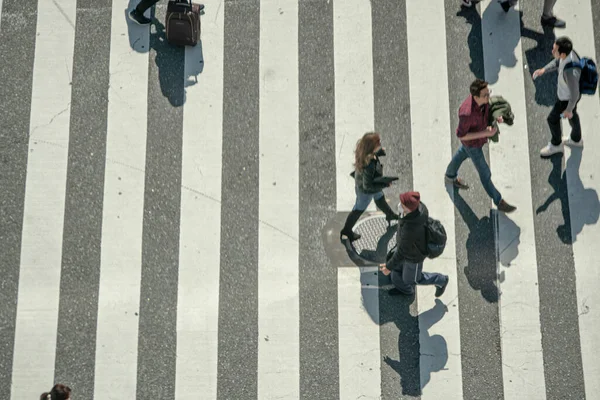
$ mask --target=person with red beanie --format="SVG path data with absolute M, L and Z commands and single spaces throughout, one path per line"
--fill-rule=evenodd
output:
M 400 194 L 400 204 L 402 211 L 398 225 L 396 251 L 386 264 L 381 264 L 380 269 L 386 275 L 390 275 L 394 288 L 387 292 L 391 295 L 403 294 L 408 295 L 413 294 L 415 285 L 436 285 L 435 297 L 439 297 L 444 293 L 449 280 L 448 276 L 438 273 L 423 272 L 423 263 L 427 253 L 426 225 L 429 215 L 427 207 L 420 200 L 420 193 L 412 191 Z

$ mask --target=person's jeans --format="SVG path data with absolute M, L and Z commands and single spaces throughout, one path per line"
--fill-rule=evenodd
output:
M 561 119 L 560 115 L 565 111 L 568 105 L 568 101 L 557 100 L 555 104 L 547 118 L 548 124 L 552 135 L 551 142 L 555 147 L 562 143 L 562 134 Z M 579 116 L 577 112 L 577 104 L 573 110 L 573 114 L 571 119 L 567 119 L 572 129 L 570 136 L 574 142 L 579 142 L 581 139 L 581 128 Z
M 435 285 L 439 287 L 443 286 L 447 282 L 448 277 L 439 273 L 433 273 L 423 272 L 423 262 L 415 263 L 407 261 L 403 261 L 401 264 L 401 270 L 392 270 L 391 277 L 392 282 L 395 288 L 406 294 L 413 294 L 415 285 Z
M 357 210 L 362 211 L 366 210 L 370 203 L 373 199 L 377 200 L 385 196 L 382 191 L 375 193 L 365 193 L 359 190 L 357 185 L 355 187 L 356 199 L 355 204 L 352 210 Z
M 482 148 L 478 147 L 468 147 L 462 144 L 461 145 L 453 157 L 446 170 L 446 176 L 451 179 L 455 179 L 457 177 L 459 168 L 467 158 L 471 159 L 479 175 L 482 184 L 489 197 L 491 198 L 496 206 L 499 204 L 502 199 L 501 195 L 494 185 L 491 179 L 491 171 L 485 159 Z

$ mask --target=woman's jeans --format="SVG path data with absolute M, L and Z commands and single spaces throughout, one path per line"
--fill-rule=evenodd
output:
M 446 176 L 451 179 L 455 179 L 458 175 L 458 171 L 461 165 L 467 158 L 471 158 L 472 161 L 479 175 L 482 184 L 489 197 L 491 198 L 497 207 L 503 197 L 501 195 L 494 185 L 491 179 L 491 172 L 483 153 L 482 148 L 478 147 L 468 147 L 461 144 L 461 145 L 453 157 L 446 170 Z
M 375 193 L 364 193 L 358 189 L 358 186 L 355 186 L 356 200 L 355 204 L 352 210 L 365 211 L 373 199 L 377 200 L 385 196 L 382 191 Z

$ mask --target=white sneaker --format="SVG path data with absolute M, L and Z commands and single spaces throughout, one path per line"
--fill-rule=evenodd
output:
M 564 151 L 564 147 L 562 143 L 560 145 L 556 146 L 549 142 L 548 145 L 540 150 L 540 155 L 543 157 L 548 157 L 554 154 L 559 153 L 563 153 Z
M 583 146 L 583 139 L 579 139 L 581 140 L 578 142 L 573 141 L 569 135 L 568 137 L 566 137 L 562 138 L 562 144 L 571 147 L 577 147 L 582 148 Z

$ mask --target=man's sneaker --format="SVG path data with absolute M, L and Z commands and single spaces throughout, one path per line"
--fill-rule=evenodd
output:
M 443 286 L 440 287 L 436 287 L 435 297 L 441 297 L 445 291 L 449 281 L 449 277 L 447 277 L 446 281 Z
M 453 179 L 446 176 L 445 177 L 445 183 L 447 184 L 451 184 L 455 187 L 456 187 L 460 189 L 469 189 L 469 185 L 468 185 L 458 177 Z
M 506 13 L 510 10 L 511 4 L 510 5 L 510 0 L 504 0 L 506 1 L 501 1 L 500 4 L 505 13 Z
M 563 153 L 564 151 L 564 147 L 562 143 L 559 145 L 553 145 L 550 141 L 547 146 L 546 146 L 540 150 L 540 155 L 543 157 L 549 157 L 557 153 Z
M 146 25 L 151 23 L 151 19 L 150 19 L 146 17 L 135 8 L 129 13 L 129 18 L 136 23 L 140 25 Z
M 556 28 L 565 28 L 566 26 L 566 22 L 557 18 L 554 16 L 550 17 L 546 17 L 542 16 L 541 19 L 541 24 L 544 26 L 548 26 Z
M 516 210 L 516 207 L 509 204 L 502 199 L 498 205 L 497 207 L 499 211 L 501 211 L 505 213 L 510 213 Z
M 562 144 L 571 147 L 577 147 L 582 148 L 583 146 L 583 139 L 579 139 L 581 140 L 578 142 L 573 141 L 571 137 L 566 137 L 564 138 L 563 139 Z

